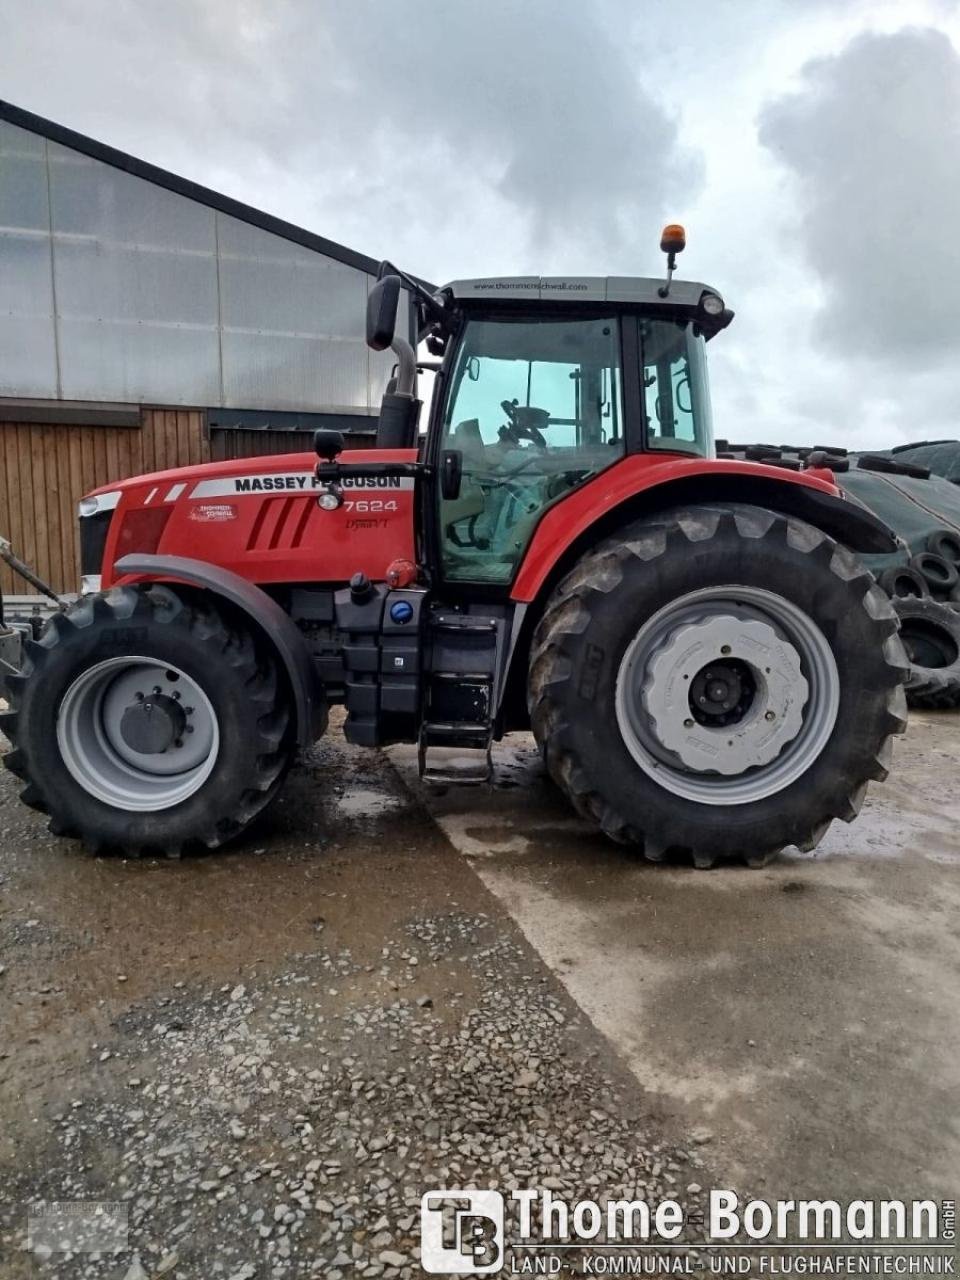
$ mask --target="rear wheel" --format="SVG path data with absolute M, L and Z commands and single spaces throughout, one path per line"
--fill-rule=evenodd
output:
M 28 644 L 22 674 L 8 678 L 13 708 L 0 722 L 14 745 L 4 764 L 27 783 L 22 799 L 49 815 L 54 833 L 79 837 L 96 849 L 175 853 L 194 844 L 216 847 L 239 833 L 276 795 L 292 755 L 287 699 L 272 658 L 245 628 L 193 596 L 186 598 L 167 586 L 121 588 L 86 600 L 52 619 L 38 643 Z
M 906 665 L 890 603 L 856 559 L 819 530 L 768 511 L 745 507 L 697 507 L 636 523 L 586 556 L 558 586 L 534 638 L 529 687 L 530 717 L 550 772 L 578 809 L 618 841 L 639 844 L 654 859 L 673 849 L 690 852 L 699 866 L 736 857 L 759 863 L 786 845 L 814 848 L 835 816 L 849 821 L 857 814 L 868 780 L 886 777 L 891 736 L 906 727 L 902 683 Z

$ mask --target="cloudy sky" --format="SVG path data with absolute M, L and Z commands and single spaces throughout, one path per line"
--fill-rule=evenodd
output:
M 480 273 L 657 274 L 659 228 L 667 219 L 685 222 L 689 246 L 680 269 L 717 287 L 737 313 L 735 324 L 710 347 L 717 434 L 733 439 L 875 446 L 960 432 L 960 4 L 955 0 L 449 0 L 441 4 L 404 0 L 77 0 L 0 0 L 0 97 L 375 256 L 389 256 L 433 281 Z

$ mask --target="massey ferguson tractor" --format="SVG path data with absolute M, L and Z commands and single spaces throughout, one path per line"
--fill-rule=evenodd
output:
M 26 645 L 21 673 L 8 678 L 11 706 L 1 722 L 13 745 L 4 762 L 24 782 L 23 801 L 50 816 L 50 830 L 104 851 L 176 854 L 189 847 L 216 847 L 238 835 L 275 797 L 296 752 L 323 734 L 330 705 L 344 704 L 346 739 L 360 745 L 417 742 L 422 776 L 445 782 L 489 778 L 491 743 L 509 731 L 532 729 L 551 777 L 587 821 L 654 860 L 683 852 L 699 867 L 734 858 L 760 864 L 786 845 L 813 849 L 834 818 L 854 819 L 869 781 L 887 776 L 892 736 L 905 729 L 904 658 L 891 605 L 854 554 L 894 551 L 895 535 L 865 509 L 846 499 L 816 452 L 801 471 L 715 457 L 704 347 L 733 317 L 714 288 L 673 278 L 683 228 L 663 232 L 669 267 L 662 279 L 521 277 L 460 280 L 435 293 L 386 263 L 368 298 L 367 343 L 395 354 L 398 367 L 381 405 L 376 449 L 345 450 L 339 432 L 317 431 L 314 452 L 206 464 L 116 481 L 79 502 L 85 594 Z M 396 322 L 400 297 L 410 300 L 432 361 L 421 362 Z M 429 366 L 436 374 L 427 432 L 418 436 L 417 373 Z

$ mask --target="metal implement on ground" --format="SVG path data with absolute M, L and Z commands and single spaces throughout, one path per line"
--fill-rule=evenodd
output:
M 338 432 L 317 432 L 314 452 L 209 464 L 120 480 L 80 499 L 84 595 L 27 644 L 2 725 L 14 745 L 5 762 L 24 782 L 23 801 L 49 814 L 52 829 L 106 851 L 167 852 L 217 846 L 238 835 L 277 793 L 296 751 L 324 733 L 329 706 L 343 704 L 347 740 L 365 746 L 416 743 L 423 778 L 440 785 L 489 779 L 492 743 L 513 730 L 533 729 L 549 773 L 586 821 L 649 857 L 761 863 L 786 845 L 812 849 L 834 818 L 853 819 L 869 782 L 886 777 L 892 736 L 903 730 L 905 660 L 892 604 L 858 556 L 896 553 L 899 544 L 886 524 L 840 491 L 827 455 L 813 453 L 794 469 L 715 455 L 704 348 L 733 318 L 717 290 L 673 275 L 684 231 L 666 229 L 667 277 L 490 277 L 457 281 L 434 293 L 386 262 L 368 300 L 367 343 L 394 351 L 398 368 L 382 403 L 376 449 L 346 450 Z M 419 435 L 418 357 L 395 323 L 401 286 L 412 291 L 435 382 L 426 433 Z

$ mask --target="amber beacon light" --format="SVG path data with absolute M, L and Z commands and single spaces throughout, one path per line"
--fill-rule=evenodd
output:
M 661 236 L 660 246 L 662 253 L 675 254 L 683 251 L 686 245 L 686 235 L 684 227 L 679 224 L 668 224 L 663 229 Z
M 686 235 L 684 227 L 679 224 L 668 224 L 663 228 L 660 244 L 661 251 L 667 254 L 667 275 L 665 283 L 658 289 L 658 293 L 661 298 L 667 298 L 675 267 L 676 254 L 682 251 L 686 245 Z

